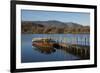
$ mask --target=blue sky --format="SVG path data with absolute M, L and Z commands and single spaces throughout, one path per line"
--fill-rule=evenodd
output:
M 60 12 L 52 11 L 46 11 L 32 10 L 21 10 L 21 20 L 24 21 L 42 21 L 55 20 L 65 22 L 72 22 L 81 24 L 86 26 L 89 25 L 90 25 L 90 14 L 89 13 L 85 13 L 73 12 L 64 12 L 58 11 Z

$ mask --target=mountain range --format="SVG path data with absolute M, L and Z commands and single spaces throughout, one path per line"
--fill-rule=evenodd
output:
M 80 24 L 71 22 L 63 22 L 54 20 L 50 20 L 48 21 L 22 21 L 21 24 L 22 33 L 40 33 L 41 34 L 46 33 L 44 34 L 48 33 L 46 34 L 51 33 L 89 33 L 90 31 L 90 26 L 84 26 Z

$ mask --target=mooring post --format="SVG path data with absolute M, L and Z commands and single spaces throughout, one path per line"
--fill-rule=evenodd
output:
M 87 44 L 86 45 L 87 40 L 85 36 L 85 38 L 85 47 Z

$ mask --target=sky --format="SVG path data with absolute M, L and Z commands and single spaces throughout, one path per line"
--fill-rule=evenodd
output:
M 72 22 L 80 24 L 86 26 L 90 25 L 90 13 L 84 13 L 80 12 L 82 13 L 78 12 L 66 12 L 56 11 L 58 12 L 54 11 L 49 11 L 35 10 L 21 10 L 21 20 L 24 21 L 42 21 L 55 20 L 63 22 Z

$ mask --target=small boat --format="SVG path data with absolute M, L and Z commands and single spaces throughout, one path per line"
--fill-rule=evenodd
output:
M 53 48 L 54 44 L 56 44 L 56 42 L 54 40 L 46 38 L 33 38 L 32 41 L 32 45 L 38 47 L 49 48 Z

